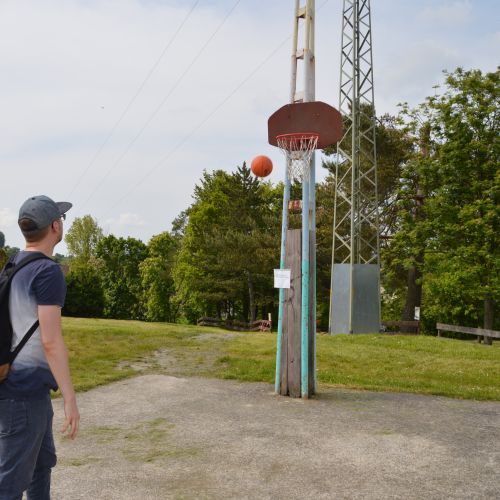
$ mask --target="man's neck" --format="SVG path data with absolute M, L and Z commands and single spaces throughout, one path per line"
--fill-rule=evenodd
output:
M 52 257 L 54 249 L 54 245 L 50 243 L 46 242 L 38 242 L 36 243 L 27 243 L 25 249 L 25 251 L 33 252 L 37 251 L 42 253 L 49 257 Z

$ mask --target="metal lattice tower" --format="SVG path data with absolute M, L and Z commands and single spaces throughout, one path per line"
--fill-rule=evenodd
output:
M 344 0 L 343 6 L 340 85 L 340 110 L 344 123 L 344 134 L 338 145 L 336 159 L 336 183 L 332 253 L 332 279 L 329 328 L 330 333 L 357 333 L 378 331 L 380 326 L 379 257 L 379 228 L 378 213 L 374 91 L 370 0 Z

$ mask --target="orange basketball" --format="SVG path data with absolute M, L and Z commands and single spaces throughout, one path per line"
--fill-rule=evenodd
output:
M 254 158 L 251 163 L 251 169 L 254 174 L 259 177 L 266 177 L 271 173 L 273 169 L 273 165 L 271 159 L 263 155 L 259 155 Z

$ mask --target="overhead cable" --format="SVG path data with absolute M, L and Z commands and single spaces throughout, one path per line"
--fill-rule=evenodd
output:
M 185 136 L 159 161 L 137 182 L 133 186 L 130 190 L 125 193 L 116 203 L 111 206 L 106 215 L 128 197 L 132 193 L 148 178 L 195 134 L 212 116 L 216 114 L 219 109 L 249 80 L 284 46 L 286 42 L 290 41 L 291 35 L 284 39 L 273 52 L 263 61 L 244 79 L 221 101 L 204 117 L 202 121 Z
M 196 0 L 176 30 L 163 49 L 156 61 L 150 69 L 144 79 L 118 119 L 115 123 L 106 137 L 99 147 L 86 167 L 77 180 L 68 196 L 69 199 L 76 190 L 85 176 L 97 159 L 130 109 L 159 65 L 161 61 L 194 11 L 200 0 Z
M 263 67 L 271 60 L 274 56 L 292 37 L 289 35 L 279 43 L 277 47 L 260 63 L 222 100 L 216 106 L 185 136 L 137 182 L 108 209 L 103 218 L 107 217 L 113 209 L 120 205 L 127 198 L 141 185 L 162 165 L 194 135 L 204 124 L 210 120 L 224 104 L 228 101 Z M 325 0 L 317 10 L 321 10 L 330 0 Z
M 128 153 L 137 140 L 138 140 L 149 125 L 159 112 L 166 102 L 177 88 L 187 74 L 201 56 L 210 43 L 215 37 L 235 9 L 242 0 L 236 0 L 234 4 L 220 23 L 195 56 L 182 74 L 177 80 L 164 98 L 148 118 L 139 131 L 130 142 L 120 156 L 111 166 L 95 188 L 81 205 L 81 210 L 85 206 L 100 188 L 109 175 L 123 159 Z

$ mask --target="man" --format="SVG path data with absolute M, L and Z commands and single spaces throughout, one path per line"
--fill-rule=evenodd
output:
M 62 431 L 73 439 L 77 433 L 80 419 L 68 364 L 68 354 L 62 337 L 61 312 L 66 292 L 64 277 L 59 265 L 46 257 L 29 263 L 14 276 L 9 297 L 9 309 L 14 333 L 13 349 L 38 318 L 40 326 L 19 353 L 13 364 L 7 380 L 0 384 L 0 500 L 20 500 L 25 490 L 29 500 L 50 500 L 50 484 L 51 468 L 57 464 L 52 429 L 53 412 L 49 391 L 60 388 L 64 401 L 65 421 Z M 20 209 L 18 223 L 26 241 L 26 248 L 16 256 L 16 262 L 21 261 L 30 252 L 40 252 L 48 257 L 52 256 L 54 248 L 62 239 L 65 214 L 73 204 L 65 202 L 56 203 L 46 196 L 35 196 L 27 200 Z

